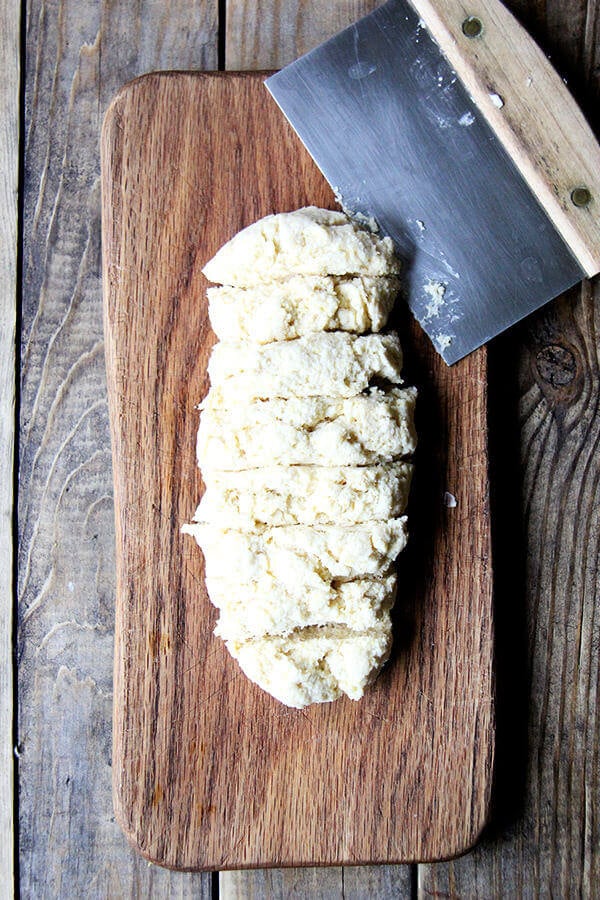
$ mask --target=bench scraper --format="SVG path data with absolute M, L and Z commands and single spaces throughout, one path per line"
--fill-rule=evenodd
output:
M 413 312 L 448 365 L 455 362 L 577 282 L 600 271 L 600 149 L 578 106 L 540 49 L 498 0 L 464 3 L 453 0 L 391 0 L 265 81 L 268 88 L 348 212 L 374 218 L 384 234 L 390 234 L 406 264 L 407 298 Z

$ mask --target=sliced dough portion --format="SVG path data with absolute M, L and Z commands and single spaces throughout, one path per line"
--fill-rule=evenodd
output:
M 213 400 L 226 407 L 251 399 L 259 399 L 320 396 L 353 396 L 367 389 L 374 379 L 384 379 L 394 384 L 401 384 L 402 352 L 397 334 L 356 336 L 343 332 L 322 333 L 291 340 L 262 345 L 245 343 L 231 344 L 220 342 L 214 346 L 208 365 Z
M 406 517 L 377 522 L 370 522 L 346 526 L 332 525 L 297 525 L 269 528 L 259 533 L 254 533 L 216 527 L 211 524 L 201 523 L 183 526 L 184 532 L 193 535 L 205 555 L 207 580 L 218 578 L 231 584 L 232 588 L 241 583 L 258 583 L 266 587 L 279 585 L 293 589 L 327 585 L 339 579 L 345 580 L 384 574 L 405 546 L 408 538 Z
M 250 288 L 225 286 L 208 288 L 209 314 L 213 330 L 221 341 L 263 343 L 291 340 L 315 332 L 340 330 L 346 332 L 362 333 L 368 331 L 378 332 L 386 323 L 401 283 L 397 277 L 343 276 L 306 276 L 296 275 L 279 282 L 263 284 Z
M 404 389 L 393 389 L 387 392 L 372 388 L 369 393 L 349 398 L 314 397 L 241 403 L 236 407 L 225 409 L 214 402 L 211 388 L 202 412 L 197 441 L 197 456 L 201 470 L 238 470 L 254 468 L 270 464 L 285 465 L 362 465 L 392 461 L 412 453 L 417 445 L 414 425 L 415 387 Z
M 381 238 L 349 219 L 343 212 L 306 207 L 290 212 L 267 216 L 248 226 L 227 242 L 205 266 L 203 272 L 208 280 L 216 283 L 243 286 L 285 278 L 293 274 L 326 275 L 364 274 L 375 276 L 398 273 L 400 267 L 390 237 Z
M 272 466 L 235 472 L 212 471 L 205 493 L 194 515 L 194 521 L 255 531 L 269 525 L 318 524 L 334 523 L 345 524 L 383 520 L 400 516 L 406 509 L 413 468 L 410 463 L 396 462 L 370 466 Z
M 358 634 L 342 626 L 329 626 L 304 629 L 284 637 L 271 636 L 245 642 L 227 641 L 227 647 L 249 679 L 281 702 L 291 707 L 302 708 L 312 703 L 330 702 L 345 694 L 354 700 L 361 699 L 366 688 L 376 677 L 389 655 L 391 644 L 391 630 L 388 623 Z
M 232 584 L 231 580 L 207 578 L 206 584 L 212 603 L 220 609 L 220 619 L 214 632 L 224 639 L 244 640 L 265 635 L 286 635 L 299 628 L 316 625 L 341 624 L 359 632 L 369 628 L 378 627 L 387 622 L 395 598 L 397 578 L 394 571 L 381 578 L 364 578 L 333 585 L 324 583 L 308 586 L 300 582 L 287 584 L 279 583 L 273 578 L 266 578 L 254 583 Z

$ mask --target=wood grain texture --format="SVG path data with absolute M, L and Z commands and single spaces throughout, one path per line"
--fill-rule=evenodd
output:
M 479 0 L 475 12 L 482 25 L 482 33 L 473 39 L 462 33 L 462 22 L 475 11 L 471 3 L 462 0 L 410 0 L 421 19 L 444 53 L 540 204 L 545 210 L 585 273 L 591 276 L 600 271 L 600 148 L 590 127 L 562 79 L 527 32 L 499 0 Z M 577 207 L 570 196 L 576 187 L 584 187 L 591 192 L 592 200 L 586 207 Z
M 215 3 L 103 3 L 99 29 L 100 3 L 30 2 L 27 35 L 28 122 L 39 135 L 29 142 L 25 245 L 29 250 L 25 347 L 35 362 L 35 376 L 30 373 L 21 433 L 34 418 L 32 444 L 21 478 L 21 508 L 32 502 L 26 534 L 24 524 L 20 553 L 22 581 L 29 547 L 36 562 L 36 584 L 20 597 L 30 603 L 40 590 L 47 608 L 41 630 L 21 630 L 21 705 L 22 779 L 33 787 L 21 791 L 22 896 L 56 887 L 56 872 L 67 866 L 61 894 L 88 892 L 86 896 L 196 896 L 200 891 L 198 876 L 160 871 L 123 852 L 121 836 L 110 820 L 107 753 L 100 754 L 102 724 L 110 714 L 110 700 L 93 711 L 77 682 L 72 696 L 65 696 L 56 675 L 61 664 L 92 676 L 99 648 L 98 629 L 52 628 L 65 618 L 52 604 L 69 596 L 65 573 L 76 573 L 84 588 L 67 611 L 66 618 L 87 617 L 105 628 L 110 641 L 114 584 L 106 414 L 96 428 L 84 426 L 70 438 L 69 411 L 90 401 L 60 394 L 63 353 L 69 370 L 77 358 L 68 341 L 83 331 L 100 337 L 98 263 L 85 287 L 90 301 L 78 299 L 78 329 L 66 322 L 60 331 L 68 338 L 53 352 L 51 340 L 72 287 L 58 288 L 63 262 L 69 264 L 68 283 L 82 258 L 84 242 L 64 234 L 66 220 L 89 228 L 94 256 L 98 257 L 98 206 L 78 171 L 82 158 L 97 171 L 97 151 L 91 152 L 103 106 L 122 82 L 151 67 L 212 67 L 216 62 Z M 595 366 L 598 298 L 574 292 L 492 346 L 491 381 L 497 490 L 506 513 L 499 544 L 502 584 L 499 594 L 502 720 L 500 732 L 503 806 L 501 819 L 480 849 L 453 863 L 419 867 L 422 896 L 436 892 L 456 897 L 551 896 L 574 896 L 582 883 L 585 895 L 593 897 L 598 854 L 598 794 L 593 772 L 598 746 L 597 683 L 577 677 L 578 712 L 572 704 L 571 686 L 564 681 L 561 653 L 569 656 L 574 643 L 561 633 L 567 604 L 579 604 L 589 620 L 597 580 L 591 563 L 597 502 L 582 486 L 570 528 L 590 535 L 585 565 L 566 584 L 559 572 L 553 585 L 554 553 L 564 512 L 554 505 L 556 485 L 568 470 L 568 442 L 577 430 L 576 456 L 589 459 L 588 477 L 593 485 L 596 417 L 590 408 L 580 429 L 562 434 L 556 474 L 553 445 L 535 441 L 535 463 L 527 448 L 534 419 L 556 429 L 571 401 L 549 401 L 566 381 L 590 398 L 599 389 Z M 229 65 L 262 68 L 284 64 L 376 4 L 339 0 L 326 4 L 304 2 L 246 4 L 235 1 L 228 8 L 228 44 L 236 40 L 240 55 L 227 51 Z M 577 98 L 598 125 L 600 20 L 598 3 L 581 0 L 506 0 L 578 91 Z M 44 484 L 69 447 L 86 459 L 85 430 L 102 449 L 101 472 L 85 499 L 66 488 L 59 508 L 55 489 L 43 493 Z M 598 645 L 597 623 L 574 645 L 585 663 Z M 102 63 L 86 67 L 89 104 L 82 103 L 81 63 L 98 57 L 102 46 Z M 100 355 L 93 360 L 92 379 L 103 403 L 103 368 Z M 62 729 L 61 719 L 71 719 L 76 707 L 83 721 L 77 734 Z M 80 554 L 95 533 L 102 546 L 97 554 Z M 102 861 L 119 873 L 115 880 L 96 876 Z M 97 528 L 84 532 L 82 527 L 103 502 Z M 66 781 L 78 763 L 76 791 L 71 797 Z M 30 231 L 37 203 L 42 222 L 39 235 Z M 243 27 L 235 34 L 233 16 L 244 8 Z M 571 772 L 573 791 L 565 793 L 564 772 Z M 545 669 L 546 638 L 552 650 L 549 670 Z M 96 666 L 108 671 L 109 649 Z M 535 359 L 539 350 L 546 378 L 540 376 Z M 78 387 L 81 369 L 91 364 L 83 358 L 74 379 Z M 48 439 L 44 439 L 44 424 L 52 410 Z M 52 707 L 54 681 L 61 701 Z M 525 497 L 523 470 L 532 489 Z M 34 318 L 39 332 L 27 338 Z M 90 96 L 99 91 L 98 113 Z M 89 773 L 81 764 L 89 749 Z M 43 275 L 31 286 L 36 266 Z M 298 896 L 310 896 L 299 881 Z M 525 406 L 533 391 L 539 402 Z M 551 732 L 563 721 L 556 742 Z M 99 595 L 101 618 L 93 611 Z M 544 522 L 543 545 L 537 528 Z M 37 650 L 47 631 L 51 637 Z M 409 896 L 399 889 L 390 896 Z
M 319 868 L 312 867 L 224 872 L 220 873 L 220 900 L 302 900 L 366 900 L 408 900 L 412 897 L 411 866 L 354 866 Z
M 18 180 L 20 65 L 20 10 L 18 4 L 2 2 L 0 6 L 0 57 L 4 62 L 4 72 L 0 84 L 0 559 L 2 563 L 0 570 L 0 897 L 11 896 L 14 883 L 14 845 L 13 664 L 13 508 L 15 419 L 15 357 L 17 282 Z
M 271 869 L 221 872 L 219 878 L 219 900 L 282 900 L 298 900 L 309 897 L 313 900 L 339 900 L 344 897 L 343 880 L 344 867 L 329 867 L 323 868 L 303 867 L 301 868 Z
M 223 900 L 293 900 L 338 900 L 412 900 L 414 894 L 413 887 L 416 882 L 417 865 L 390 865 L 380 864 L 372 866 L 359 866 L 280 868 L 228 871 L 219 872 L 219 897 Z
M 378 0 L 337 0 L 325 4 L 316 0 L 259 0 L 255 3 L 242 0 L 226 0 L 226 24 L 225 67 L 230 70 L 263 70 L 280 68 L 320 43 L 379 5 Z
M 212 342 L 201 268 L 227 238 L 262 215 L 308 204 L 331 205 L 333 194 L 256 75 L 152 75 L 124 90 L 113 104 L 103 132 L 103 213 L 106 352 L 114 463 L 117 558 L 114 753 L 115 802 L 119 820 L 132 841 L 148 857 L 174 867 L 236 868 L 245 866 L 393 862 L 449 857 L 475 841 L 486 816 L 493 745 L 491 575 L 486 442 L 486 353 L 482 350 L 449 370 L 416 327 L 403 323 L 412 362 L 406 377 L 420 385 L 423 414 L 412 520 L 412 549 L 402 564 L 395 654 L 374 687 L 359 704 L 346 699 L 301 711 L 288 709 L 247 681 L 212 631 L 216 619 L 203 587 L 202 555 L 179 528 L 192 514 L 201 490 L 194 453 L 197 418 L 192 409 L 207 389 L 206 362 Z M 446 488 L 458 497 L 456 510 L 443 506 Z
M 19 684 L 20 888 L 22 897 L 189 897 L 208 894 L 211 880 L 199 876 L 175 875 L 148 866 L 127 845 L 113 817 L 111 790 L 112 655 L 115 580 L 112 484 L 103 349 L 100 265 L 99 135 L 104 108 L 122 83 L 149 69 L 217 65 L 217 3 L 153 0 L 137 6 L 122 0 L 98 3 L 87 0 L 30 1 L 27 6 L 22 329 L 19 536 Z
M 499 711 L 498 726 L 499 785 L 495 826 L 474 853 L 452 863 L 420 867 L 419 882 L 421 896 L 478 897 L 599 897 L 600 876 L 600 776 L 598 749 L 600 742 L 600 706 L 598 688 L 600 629 L 598 594 L 599 574 L 599 484 L 600 289 L 597 281 L 577 287 L 492 345 L 490 356 L 491 403 L 499 401 L 498 426 L 491 438 L 491 454 L 504 457 L 496 473 L 495 520 L 504 522 L 496 541 Z M 591 108 L 599 95 L 600 3 L 570 0 L 566 3 L 509 3 L 574 83 L 584 108 Z M 504 564 L 510 567 L 510 575 L 502 576 Z
M 467 857 L 445 865 L 420 867 L 419 882 L 422 896 L 481 897 L 597 897 L 600 880 L 599 830 L 600 780 L 598 753 L 600 733 L 599 670 L 600 623 L 598 597 L 599 572 L 598 451 L 600 424 L 598 409 L 600 290 L 588 284 L 582 291 L 575 290 L 514 335 L 504 337 L 501 352 L 522 360 L 507 413 L 521 421 L 520 470 L 515 468 L 523 526 L 518 535 L 527 542 L 520 552 L 505 534 L 504 541 L 525 557 L 522 564 L 511 558 L 512 575 L 498 592 L 498 654 L 504 661 L 499 677 L 499 760 L 504 798 L 497 801 L 496 823 L 485 840 Z

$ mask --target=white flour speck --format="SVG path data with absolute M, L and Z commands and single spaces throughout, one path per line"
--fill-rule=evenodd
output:
M 451 492 L 445 491 L 443 499 L 444 505 L 448 508 L 455 508 L 457 505 L 457 501 L 455 496 Z
M 492 103 L 496 108 L 500 109 L 504 106 L 504 102 L 501 96 L 497 93 L 491 92 L 489 96 Z
M 459 121 L 459 125 L 465 127 L 469 126 L 475 122 L 475 117 L 471 111 L 467 111 L 460 117 Z
M 457 271 L 453 269 L 451 265 L 450 266 L 442 251 L 441 256 L 441 260 L 440 260 L 448 274 L 454 278 L 459 279 L 461 275 Z
M 419 229 L 420 232 L 424 232 L 426 229 L 425 223 L 421 220 L 416 220 L 416 224 Z
M 356 211 L 349 207 L 345 201 L 338 186 L 332 186 L 335 200 L 349 218 L 354 220 L 361 226 L 375 234 L 379 233 L 379 226 L 374 217 L 366 215 L 360 211 Z
M 439 352 L 442 352 L 447 349 L 452 343 L 453 339 L 451 335 L 443 334 L 438 334 L 433 337 L 433 340 Z
M 439 316 L 441 310 L 445 304 L 445 295 L 447 286 L 443 283 L 430 280 L 422 286 L 424 291 L 430 298 L 426 306 L 426 314 L 424 318 L 426 320 Z
M 353 220 L 360 226 L 374 234 L 379 234 L 379 226 L 374 217 L 366 215 L 358 211 L 353 211 L 343 207 L 343 210 L 346 215 Z

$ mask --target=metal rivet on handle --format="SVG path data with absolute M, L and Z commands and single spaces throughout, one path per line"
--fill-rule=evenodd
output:
M 462 22 L 462 30 L 465 35 L 470 38 L 478 37 L 483 32 L 483 25 L 480 19 L 475 16 L 469 16 Z
M 574 189 L 571 193 L 571 200 L 574 205 L 578 207 L 587 207 L 590 203 L 592 199 L 592 195 L 588 188 L 580 186 Z

